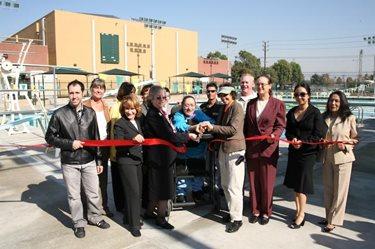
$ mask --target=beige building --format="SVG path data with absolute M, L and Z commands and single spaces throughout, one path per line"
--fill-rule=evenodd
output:
M 169 77 L 189 71 L 198 71 L 198 36 L 197 32 L 165 26 L 160 29 L 154 29 L 152 34 L 151 29 L 145 27 L 144 23 L 130 20 L 123 20 L 113 16 L 69 12 L 60 10 L 55 10 L 18 32 L 14 36 L 44 40 L 48 48 L 49 64 L 63 66 L 75 66 L 90 72 L 97 73 L 114 68 L 118 68 L 142 74 L 142 77 L 133 77 L 133 81 L 153 79 L 163 82 L 169 87 L 169 82 L 181 81 L 183 80 Z M 120 77 L 109 77 L 107 81 L 113 80 L 118 84 L 124 79 Z

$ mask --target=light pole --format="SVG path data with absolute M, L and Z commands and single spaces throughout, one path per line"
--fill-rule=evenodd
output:
M 237 43 L 237 38 L 235 37 L 225 35 L 221 35 L 221 42 L 226 44 L 227 50 L 227 57 L 228 63 L 227 70 L 227 74 L 230 75 L 229 52 L 229 45 L 236 45 Z
M 137 21 L 142 22 L 144 23 L 144 27 L 147 28 L 149 28 L 151 31 L 151 59 L 150 78 L 155 80 L 156 76 L 155 57 L 155 32 L 157 29 L 161 29 L 162 27 L 166 25 L 166 21 L 153 19 L 151 18 L 140 17 Z
M 375 45 L 375 36 L 368 36 L 370 37 L 365 37 L 363 38 L 365 42 L 366 41 L 369 45 Z M 373 79 L 374 83 L 373 81 L 374 93 L 374 102 L 375 100 L 375 55 L 374 58 L 374 66 Z
M 149 44 L 145 44 L 136 42 L 128 42 L 127 45 L 130 49 L 131 54 L 132 53 L 136 53 L 137 57 L 137 73 L 140 74 L 140 67 L 141 69 L 140 60 L 140 55 L 146 53 L 146 50 L 150 48 L 150 46 Z M 139 79 L 139 74 L 138 77 Z

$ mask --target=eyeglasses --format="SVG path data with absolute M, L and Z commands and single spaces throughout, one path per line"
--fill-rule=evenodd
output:
M 302 97 L 302 98 L 308 95 L 307 94 L 306 92 L 303 92 L 299 93 L 294 93 L 294 96 L 295 98 Z
M 215 90 L 207 90 L 207 93 L 215 93 L 217 91 Z
M 155 98 L 158 100 L 166 100 L 169 98 L 166 96 L 159 96 Z
M 266 83 L 257 83 L 257 86 L 259 86 L 263 87 L 270 84 Z

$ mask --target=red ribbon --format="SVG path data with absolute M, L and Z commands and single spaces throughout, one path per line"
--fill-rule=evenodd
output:
M 143 143 L 139 143 L 135 141 L 131 140 L 84 140 L 84 146 L 89 147 L 100 147 L 121 146 L 126 146 L 124 147 L 138 145 L 149 146 L 164 145 L 170 148 L 179 153 L 185 153 L 187 149 L 186 150 L 186 146 L 176 146 L 169 142 L 165 140 L 156 138 L 147 138 L 149 139 L 145 139 Z
M 156 138 L 148 138 L 150 139 L 145 139 L 143 143 L 139 143 L 135 141 L 131 140 L 84 140 L 84 147 L 100 147 L 123 146 L 125 147 L 130 146 L 134 146 L 138 145 L 149 146 L 164 145 L 170 148 L 179 153 L 185 153 L 187 149 L 185 145 L 181 146 L 176 146 L 169 142 L 165 140 Z M 254 136 L 245 138 L 246 141 L 260 141 L 268 139 L 272 139 L 276 141 L 281 141 L 285 142 L 289 144 L 299 144 L 297 143 L 286 139 L 280 138 L 273 138 L 267 135 L 260 135 L 258 136 Z M 355 143 L 348 141 L 319 141 L 315 142 L 301 141 L 300 144 L 317 145 L 329 145 L 341 143 L 345 144 L 354 145 Z M 0 147 L 7 147 L 30 148 L 42 148 L 51 147 L 47 144 L 22 145 L 13 144 L 15 145 L 0 145 Z M 215 139 L 210 142 L 208 148 L 213 151 L 212 144 L 222 142 L 226 142 L 226 140 L 219 139 Z
M 281 141 L 285 142 L 289 144 L 299 144 L 318 145 L 329 145 L 341 143 L 346 144 L 353 145 L 356 144 L 350 141 L 325 141 L 327 140 L 322 141 L 312 142 L 306 141 L 302 141 L 298 143 L 293 141 L 281 138 L 275 138 L 277 137 L 272 138 L 271 136 L 267 135 L 261 135 L 257 136 L 254 136 L 245 138 L 245 141 L 260 141 L 268 139 L 272 139 L 276 141 Z M 211 141 L 210 142 L 208 148 L 213 151 L 212 146 L 213 143 L 226 142 L 226 140 L 219 139 L 215 139 Z
M 143 143 L 139 143 L 135 141 L 131 140 L 83 140 L 85 148 L 86 147 L 104 147 L 119 146 L 123 147 L 141 145 L 145 146 L 149 146 L 164 145 L 170 148 L 179 153 L 185 153 L 187 149 L 185 145 L 181 146 L 176 146 L 169 142 L 165 140 L 156 138 L 148 138 L 150 139 L 145 139 Z M 47 144 L 24 145 L 11 144 L 13 145 L 0 145 L 0 147 L 8 147 L 29 148 L 42 148 L 51 147 Z

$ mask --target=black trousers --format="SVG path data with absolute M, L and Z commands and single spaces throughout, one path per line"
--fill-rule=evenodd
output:
M 140 222 L 141 203 L 142 189 L 142 180 L 143 176 L 142 171 L 142 165 L 140 164 L 136 165 L 126 164 L 121 163 L 121 157 L 118 161 L 118 165 L 121 178 L 123 184 L 124 200 L 124 224 L 128 225 L 132 228 L 141 229 Z
M 124 194 L 122 185 L 122 181 L 120 175 L 119 166 L 117 162 L 113 161 L 111 161 L 111 169 L 112 181 L 113 195 L 114 199 L 115 207 L 118 212 L 123 212 L 124 208 Z
M 103 208 L 104 210 L 108 210 L 108 196 L 107 192 L 108 178 L 108 162 L 109 158 L 106 156 L 104 156 L 102 161 L 103 171 L 102 173 L 98 175 L 99 181 L 100 194 L 101 194 Z

